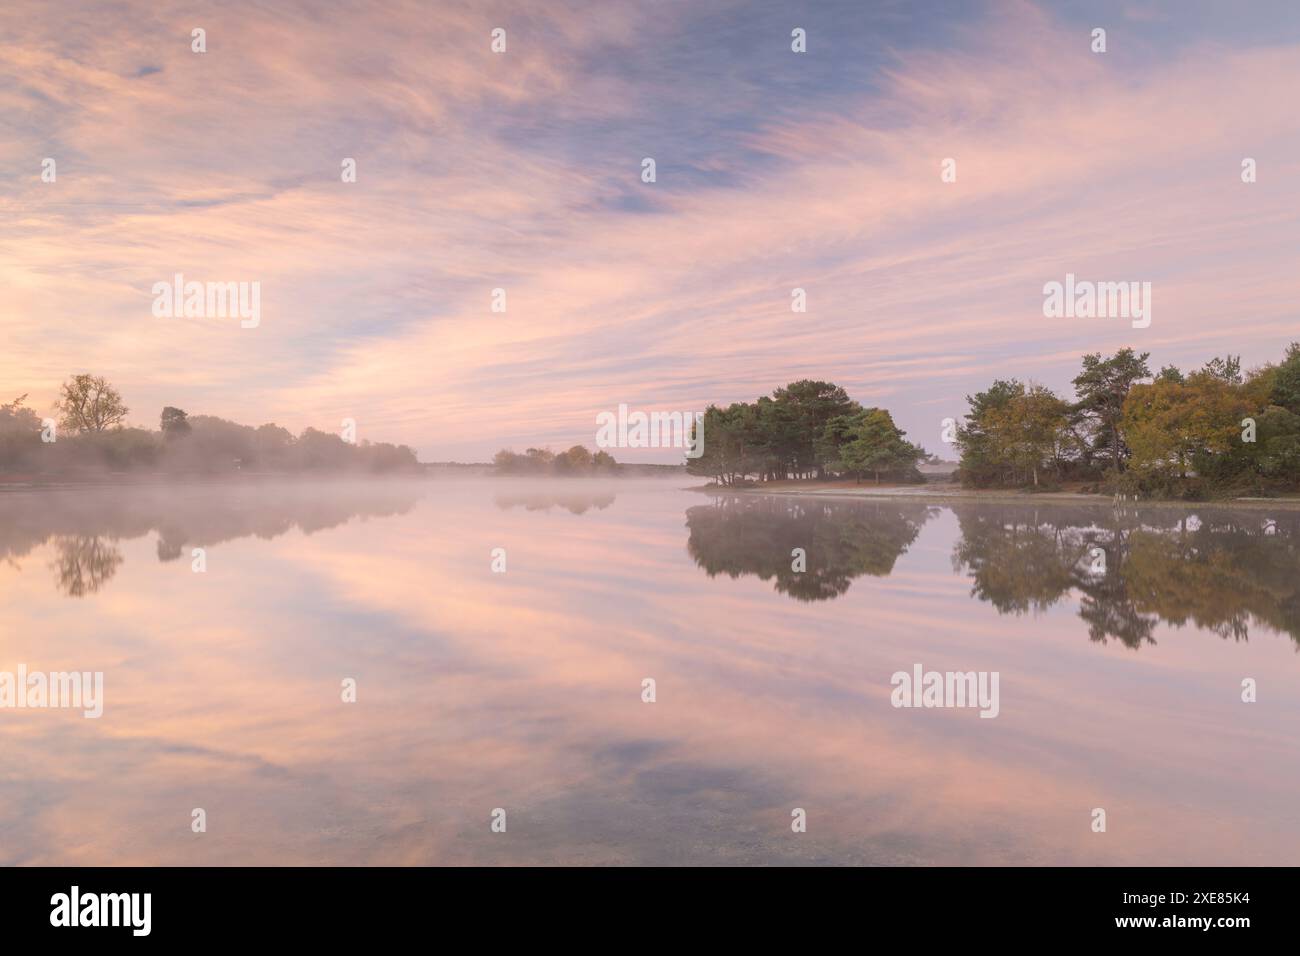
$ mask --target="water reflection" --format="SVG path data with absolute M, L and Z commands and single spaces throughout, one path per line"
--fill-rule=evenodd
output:
M 157 560 L 167 562 L 190 557 L 190 548 L 211 546 L 253 535 L 267 541 L 297 529 L 307 534 L 339 526 L 355 518 L 397 515 L 410 511 L 420 496 L 420 488 L 402 484 L 338 484 L 268 485 L 153 486 L 140 488 L 91 488 L 0 494 L 0 559 L 14 564 L 49 541 L 56 552 L 51 564 L 59 591 L 72 598 L 96 594 L 116 575 L 125 561 L 118 542 L 157 533 Z
M 1134 649 L 1153 642 L 1157 624 L 1191 625 L 1234 640 L 1246 640 L 1253 626 L 1264 626 L 1300 642 L 1300 512 L 1269 513 L 1252 509 L 1115 509 L 1109 507 L 984 503 L 952 506 L 961 530 L 952 550 L 953 569 L 971 578 L 971 595 L 1009 615 L 1037 614 L 1073 598 L 1091 639 L 1103 643 L 1113 640 Z M 775 589 L 803 602 L 838 598 L 861 575 L 887 576 L 938 508 L 889 500 L 861 501 L 779 497 L 719 496 L 712 504 L 687 509 L 688 552 L 707 573 L 775 579 Z M 791 551 L 806 548 L 807 572 L 793 571 Z
M 1145 509 L 1139 512 L 1102 509 L 1080 513 L 1053 511 L 1045 518 L 1030 506 L 956 508 L 962 533 L 953 553 L 954 567 L 972 575 L 972 593 L 1007 614 L 1044 610 L 1077 592 L 1080 614 L 1093 641 L 1116 640 L 1133 649 L 1152 642 L 1156 624 L 1192 625 L 1234 640 L 1246 640 L 1252 626 L 1263 625 L 1300 643 L 1300 514 L 1283 512 L 1275 517 L 1254 510 L 1206 509 L 1191 513 L 1181 509 Z
M 712 577 L 724 572 L 733 578 L 754 574 L 763 580 L 774 579 L 776 590 L 801 601 L 823 601 L 846 593 L 854 578 L 864 575 L 887 576 L 897 560 L 915 540 L 926 520 L 940 510 L 927 505 L 779 497 L 717 496 L 711 504 L 687 509 L 688 553 Z M 805 550 L 807 570 L 795 572 L 792 552 L 799 547 Z
M 572 490 L 557 491 L 553 490 L 503 494 L 497 495 L 494 500 L 497 507 L 504 510 L 520 507 L 528 511 L 549 511 L 554 508 L 558 507 L 576 515 L 583 514 L 592 509 L 604 510 L 614 503 L 617 495 L 608 491 Z
M 124 559 L 119 549 L 109 540 L 96 536 L 71 535 L 58 537 L 55 542 L 56 557 L 52 564 L 57 576 L 59 590 L 71 597 L 80 597 L 97 592 L 104 583 L 111 579 Z
M 1191 625 L 1233 640 L 1245 640 L 1261 624 L 1300 643 L 1300 513 L 1218 508 L 1125 510 L 1091 505 L 1042 507 L 1015 503 L 950 504 L 960 529 L 950 552 L 953 570 L 970 578 L 972 595 L 1007 615 L 1039 614 L 1073 600 L 1093 642 L 1117 641 L 1133 650 L 1154 642 L 1158 624 Z M 339 485 L 328 486 L 225 487 L 45 492 L 34 509 L 27 494 L 0 494 L 0 558 L 12 562 L 48 542 L 54 546 L 50 566 L 59 591 L 72 598 L 96 594 L 112 580 L 125 561 L 118 542 L 157 533 L 156 555 L 161 563 L 189 557 L 191 547 L 207 547 L 251 535 L 268 541 L 296 529 L 308 534 L 362 518 L 406 514 L 422 494 L 418 485 Z M 685 510 L 688 554 L 709 576 L 757 576 L 798 602 L 838 599 L 859 576 L 888 577 L 939 507 L 918 502 L 723 495 Z M 497 509 L 543 512 L 558 508 L 577 515 L 608 509 L 617 498 L 611 490 L 557 488 L 496 494 Z M 795 571 L 795 548 L 806 553 L 806 570 Z
M 1289 864 L 1300 858 L 1300 768 L 1292 758 L 1300 711 L 1292 641 L 1220 639 L 1294 621 L 1296 525 L 1290 516 L 1207 509 L 1116 515 L 1109 509 L 727 496 L 715 502 L 662 481 L 620 481 L 608 506 L 573 499 L 594 485 L 437 480 L 400 486 L 219 486 L 0 494 L 0 593 L 0 670 L 104 671 L 105 711 L 98 721 L 65 711 L 0 711 L 0 746 L 9 772 L 0 794 L 0 864 L 805 864 Z M 999 670 L 1002 708 L 996 721 L 965 711 L 898 710 L 890 705 L 890 674 L 917 661 L 934 670 Z M 1104 549 L 1114 586 L 1090 579 L 1093 546 Z M 1089 808 L 1107 806 L 1114 828 L 1104 839 L 1090 830 Z M 189 547 L 216 544 L 205 574 L 190 574 Z M 806 548 L 810 578 L 794 579 L 789 551 Z M 791 807 L 808 809 L 809 832 L 791 836 Z M 509 833 L 489 830 L 492 808 L 509 808 Z M 208 810 L 209 833 L 191 834 L 191 810 Z M 1241 702 L 1244 676 L 1260 680 L 1258 703 Z M 509 573 L 494 573 L 488 555 L 508 548 Z M 341 680 L 357 679 L 358 702 L 340 700 Z M 659 682 L 654 706 L 641 700 L 646 676 Z M 1109 647 L 1087 640 L 1095 620 Z

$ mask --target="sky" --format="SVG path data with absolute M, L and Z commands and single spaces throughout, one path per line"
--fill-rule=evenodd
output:
M 685 412 L 757 397 L 800 377 L 833 380 L 863 404 L 887 407 L 912 440 L 950 459 L 940 425 L 997 376 L 1041 382 L 1068 396 L 1081 355 L 1131 346 L 1187 370 L 1229 352 L 1249 367 L 1277 359 L 1300 334 L 1300 113 L 1300 6 L 1282 3 L 621 2 L 58 2 L 7 1 L 0 9 L 0 403 L 22 394 L 45 415 L 70 374 L 103 374 L 123 392 L 133 424 L 155 427 L 164 404 L 248 423 L 333 429 L 354 418 L 359 439 L 410 443 L 425 461 L 485 461 L 499 448 L 595 446 L 596 414 L 618 408 Z M 1070 273 L 1087 280 L 1151 282 L 1151 326 L 1135 329 L 1126 318 L 1045 318 L 1042 287 Z M 259 282 L 261 323 L 244 329 L 237 318 L 155 316 L 153 287 L 179 273 L 192 282 Z M 613 450 L 619 461 L 679 461 L 674 450 Z M 792 289 L 806 290 L 807 312 L 791 311 Z M 791 50 L 793 29 L 806 30 L 806 53 Z M 1257 181 L 1242 182 L 1244 158 L 1255 159 Z M 1093 29 L 1106 30 L 1106 52 L 1093 52 Z M 205 30 L 206 53 L 192 50 L 194 28 Z M 356 160 L 356 182 L 343 182 L 344 159 Z M 644 158 L 655 159 L 655 182 L 642 181 Z M 493 289 L 505 289 L 505 312 L 493 312 Z M 505 29 L 505 52 L 491 50 L 495 28 Z M 946 158 L 955 159 L 956 181 L 940 176 Z M 44 159 L 55 159 L 55 181 L 43 181 Z

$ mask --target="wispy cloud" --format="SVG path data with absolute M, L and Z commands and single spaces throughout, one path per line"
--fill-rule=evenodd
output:
M 481 459 L 503 444 L 592 442 L 595 412 L 623 401 L 668 409 L 750 398 L 800 375 L 833 378 L 862 400 L 886 402 L 917 441 L 937 446 L 938 423 L 994 374 L 1017 374 L 1064 388 L 1081 353 L 1132 344 L 1184 365 L 1225 350 L 1266 361 L 1299 329 L 1294 292 L 1300 134 L 1283 92 L 1300 82 L 1300 38 L 1288 27 L 1264 39 L 1216 29 L 1207 14 L 1157 5 L 1118 7 L 1108 23 L 1111 53 L 1089 52 L 1090 23 L 1029 3 L 949 12 L 944 4 L 903 6 L 734 4 L 438 4 L 369 5 L 225 4 L 209 15 L 131 3 L 109 12 L 89 5 L 54 24 L 16 3 L 0 14 L 0 322 L 0 387 L 48 402 L 67 373 L 93 368 L 120 384 L 139 421 L 152 421 L 163 404 L 296 427 L 354 417 L 369 438 L 410 441 L 427 458 Z M 1042 319 L 1041 285 L 1068 272 L 1155 283 L 1152 328 Z M 254 331 L 216 320 L 157 320 L 150 313 L 150 287 L 178 272 L 196 280 L 261 281 L 263 324 Z M 1149 13 L 1180 18 L 1179 42 L 1156 45 Z M 1245 186 L 1237 175 L 1244 155 L 1259 160 L 1259 182 Z M 809 29 L 809 53 L 789 52 L 789 29 Z M 808 290 L 809 313 L 790 313 L 792 287 Z M 207 29 L 208 53 L 190 52 L 191 28 Z M 58 183 L 40 182 L 41 158 L 57 159 Z M 508 53 L 491 53 L 489 32 L 507 28 Z M 639 181 L 644 156 L 657 159 L 658 183 Z M 958 160 L 957 183 L 939 181 L 942 158 Z M 507 289 L 508 313 L 489 311 L 494 287 Z M 358 160 L 358 182 L 339 181 L 344 157 Z

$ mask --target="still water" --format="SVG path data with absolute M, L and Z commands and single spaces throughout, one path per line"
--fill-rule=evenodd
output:
M 1118 511 L 1108 506 L 700 495 L 660 481 L 526 483 L 483 479 L 412 484 L 231 485 L 0 492 L 0 671 L 103 671 L 103 717 L 87 720 L 76 710 L 0 709 L 0 864 L 1300 864 L 1300 512 L 1189 507 Z M 1001 706 L 992 720 L 973 709 L 892 707 L 892 674 L 927 670 L 998 672 Z M 792 832 L 793 809 L 806 811 L 807 832 Z M 1257 701 L 1242 702 L 1245 679 L 1257 682 Z M 794 549 L 806 552 L 806 571 L 792 571 Z M 1106 810 L 1106 832 L 1093 832 L 1096 808 Z M 490 829 L 496 809 L 505 810 L 505 833 Z M 347 679 L 356 681 L 356 703 L 342 701 Z M 495 548 L 504 549 L 505 572 L 492 571 Z M 644 679 L 654 679 L 655 702 L 643 702 Z M 207 832 L 191 830 L 201 807 Z

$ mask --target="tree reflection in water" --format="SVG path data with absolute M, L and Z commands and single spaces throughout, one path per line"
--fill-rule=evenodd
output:
M 584 514 L 591 509 L 603 510 L 613 504 L 616 499 L 616 494 L 606 491 L 596 492 L 571 490 L 566 492 L 538 491 L 496 495 L 494 500 L 497 507 L 505 511 L 519 506 L 528 511 L 549 511 L 553 508 L 558 507 L 576 515 Z
M 1245 640 L 1253 623 L 1284 633 L 1300 644 L 1300 514 L 1283 512 L 1279 518 L 1256 511 L 1206 508 L 1195 512 L 1155 508 L 1136 510 L 1093 509 L 1040 511 L 1030 505 L 955 507 L 962 532 L 953 554 L 954 568 L 972 576 L 972 594 L 1008 614 L 1044 610 L 1076 591 L 1079 597 L 1079 613 L 1094 641 L 1116 640 L 1133 649 L 1152 642 L 1157 623 L 1194 626 L 1234 640 Z M 1099 546 L 1105 553 L 1105 572 L 1094 571 L 1090 553 Z
M 124 560 L 120 550 L 110 540 L 96 536 L 62 536 L 55 540 L 56 556 L 50 567 L 56 572 L 58 590 L 71 597 L 80 597 L 97 592 L 101 586 L 113 577 Z
M 59 592 L 74 598 L 95 594 L 112 579 L 125 559 L 117 544 L 157 533 L 157 559 L 163 563 L 189 558 L 192 547 L 208 547 L 251 535 L 268 541 L 296 529 L 306 536 L 356 519 L 409 513 L 424 492 L 421 483 L 371 482 L 286 483 L 153 486 L 112 488 L 94 487 L 0 494 L 0 560 L 20 568 L 22 559 L 47 542 L 53 545 L 55 558 L 50 562 Z
M 775 589 L 801 601 L 829 600 L 846 592 L 854 578 L 864 575 L 887 576 L 936 508 L 927 505 L 874 501 L 868 502 L 789 497 L 717 496 L 711 504 L 687 509 L 686 516 L 689 532 L 688 553 L 711 577 L 724 572 L 733 578 L 753 574 L 764 580 L 775 579 Z M 807 566 L 804 572 L 794 572 L 792 552 L 797 548 L 805 549 Z
M 988 503 L 950 505 L 961 530 L 952 552 L 953 571 L 970 576 L 972 595 L 1006 614 L 1038 613 L 1073 598 L 1094 642 L 1115 640 L 1134 649 L 1153 642 L 1157 624 L 1191 625 L 1234 640 L 1244 640 L 1261 625 L 1300 642 L 1300 512 L 1215 507 L 1118 509 L 1107 506 Z M 689 554 L 706 573 L 774 579 L 777 590 L 801 601 L 827 600 L 845 594 L 854 578 L 864 575 L 887 576 L 938 507 L 912 502 L 731 495 L 686 511 Z M 807 571 L 792 570 L 792 549 L 806 548 Z M 1104 569 L 1099 566 L 1096 548 L 1104 555 Z

